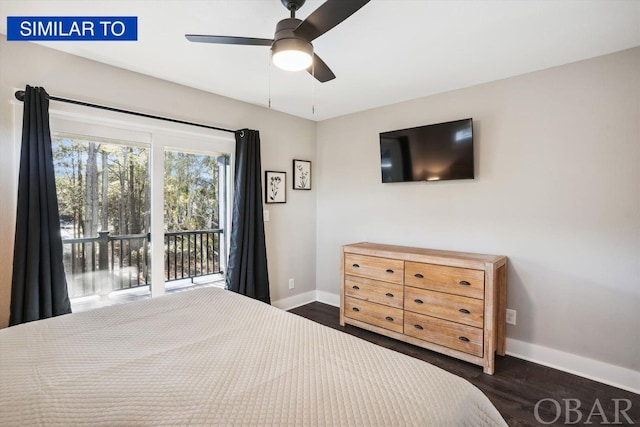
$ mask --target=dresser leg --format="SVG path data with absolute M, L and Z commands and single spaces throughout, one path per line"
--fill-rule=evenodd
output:
M 506 355 L 506 290 L 507 268 L 506 262 L 504 265 L 498 268 L 496 273 L 497 291 L 497 313 L 498 317 L 497 322 L 497 334 L 496 353 L 501 356 Z
M 492 357 L 488 357 L 490 358 L 486 359 L 483 367 L 483 371 L 485 374 L 492 375 L 494 374 L 494 358 Z

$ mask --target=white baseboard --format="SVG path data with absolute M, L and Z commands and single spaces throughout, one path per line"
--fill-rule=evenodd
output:
M 273 306 L 283 310 L 289 310 L 316 301 L 337 307 L 340 305 L 340 299 L 339 295 L 334 294 L 322 291 L 312 291 L 297 295 L 270 302 Z
M 534 344 L 507 338 L 506 343 L 506 353 L 511 356 L 563 371 L 635 393 L 640 394 L 640 372 L 592 359 Z
M 340 297 L 339 295 L 326 292 L 322 291 L 316 291 L 316 293 L 317 301 L 323 303 L 334 306 L 335 307 L 339 307 L 340 305 Z
M 272 301 L 271 304 L 273 306 L 286 311 L 313 302 L 317 300 L 316 295 L 316 291 L 310 291 L 305 293 L 296 295 L 275 301 Z

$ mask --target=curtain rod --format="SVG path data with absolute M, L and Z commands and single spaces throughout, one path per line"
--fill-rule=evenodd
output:
M 191 122 L 170 118 L 132 111 L 90 103 L 64 98 L 49 95 L 48 98 L 51 100 L 89 107 L 137 116 L 142 117 L 149 118 L 193 126 L 216 130 L 235 134 L 238 131 L 197 123 Z M 15 98 L 20 101 L 24 101 L 25 91 L 20 90 L 15 92 Z

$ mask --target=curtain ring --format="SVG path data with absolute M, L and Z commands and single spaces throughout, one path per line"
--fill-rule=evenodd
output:
M 244 130 L 241 130 L 240 133 L 240 137 L 244 137 Z

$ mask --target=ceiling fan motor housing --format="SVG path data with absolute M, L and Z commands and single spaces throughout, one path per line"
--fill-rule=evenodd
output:
M 295 18 L 287 18 L 280 21 L 277 25 L 273 43 L 271 49 L 274 56 L 285 51 L 289 52 L 294 51 L 307 54 L 310 60 L 313 56 L 313 45 L 305 39 L 295 35 L 293 31 L 299 26 L 302 21 Z
M 294 30 L 299 26 L 302 21 L 296 18 L 287 18 L 282 20 L 277 24 L 274 39 L 274 46 L 279 40 L 290 39 L 296 39 L 308 44 L 311 46 L 311 43 L 304 39 L 294 34 Z

